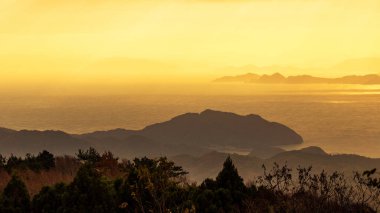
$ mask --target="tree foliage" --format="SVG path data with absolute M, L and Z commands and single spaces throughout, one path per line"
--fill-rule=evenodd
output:
M 101 160 L 101 156 L 97 151 L 95 148 L 91 147 L 87 150 L 85 150 L 79 149 L 77 154 L 76 154 L 78 159 L 86 162 L 87 163 L 94 164 L 100 161 Z
M 20 178 L 14 175 L 0 196 L 0 212 L 40 212 L 45 213 L 56 212 L 60 213 L 71 212 L 77 213 L 88 212 L 100 213 L 105 212 L 121 212 L 140 213 L 156 212 L 160 213 L 179 212 L 221 213 L 228 212 L 361 212 L 378 212 L 380 204 L 380 177 L 375 169 L 360 173 L 356 172 L 353 179 L 349 179 L 343 174 L 338 172 L 328 173 L 324 171 L 317 173 L 312 172 L 312 167 L 292 169 L 285 165 L 281 166 L 275 163 L 269 169 L 263 165 L 263 175 L 258 177 L 257 181 L 246 185 L 230 157 L 226 159 L 221 170 L 215 179 L 207 178 L 199 185 L 189 183 L 186 179 L 187 172 L 173 162 L 164 157 L 152 159 L 147 157 L 137 158 L 131 161 L 125 160 L 121 162 L 110 152 L 106 152 L 100 155 L 94 148 L 85 151 L 79 150 L 77 157 L 84 162 L 72 182 L 67 184 L 59 183 L 53 186 L 43 187 L 39 193 L 34 196 L 31 202 L 25 185 Z M 52 168 L 54 160 L 54 156 L 47 152 L 41 152 L 36 158 L 29 154 L 23 159 L 12 156 L 6 161 L 6 165 L 16 165 L 20 166 L 20 162 L 31 161 L 45 162 L 39 164 L 41 169 Z M 119 169 L 119 176 L 110 175 L 110 167 Z
M 115 212 L 115 206 L 112 189 L 105 179 L 104 180 L 100 173 L 93 168 L 89 165 L 85 165 L 80 168 L 74 180 L 67 188 L 67 194 L 64 198 L 64 202 L 66 206 L 65 210 L 69 212 L 91 212 L 95 213 L 108 212 Z
M 2 212 L 7 213 L 5 212 L 14 213 L 20 213 L 29 212 L 30 210 L 30 198 L 26 187 L 24 183 L 18 176 L 14 175 L 13 175 L 11 179 L 5 188 L 2 195 L 1 200 L 0 212 Z
M 12 155 L 7 159 L 7 158 L 0 155 L 0 167 L 3 168 L 10 173 L 15 169 L 29 169 L 34 171 L 37 172 L 41 170 L 48 170 L 55 167 L 55 160 L 54 155 L 49 152 L 45 150 L 41 151 L 37 156 L 35 156 L 29 153 L 24 156 L 26 157 L 23 158 Z
M 133 212 L 132 209 L 137 209 L 142 212 L 165 212 L 182 209 L 182 210 L 188 207 L 186 197 L 182 194 L 187 194 L 188 192 L 179 186 L 181 179 L 186 173 L 181 167 L 177 166 L 172 162 L 167 160 L 167 158 L 163 157 L 156 159 L 151 159 L 145 157 L 141 158 L 137 158 L 132 162 L 124 162 L 124 169 L 129 173 L 118 189 L 119 193 L 119 199 L 121 202 L 121 206 L 128 212 Z M 178 197 L 184 198 L 179 201 Z
M 240 212 L 243 200 L 247 193 L 247 189 L 244 184 L 243 180 L 238 173 L 237 169 L 233 163 L 229 155 L 223 165 L 222 169 L 217 176 L 215 180 L 210 179 L 206 179 L 201 185 L 198 191 L 198 194 L 195 199 L 195 202 L 198 212 Z
M 67 187 L 64 183 L 60 183 L 53 186 L 47 186 L 43 187 L 39 193 L 33 197 L 32 206 L 33 212 L 49 213 L 64 212 L 65 206 L 65 199 L 67 195 Z

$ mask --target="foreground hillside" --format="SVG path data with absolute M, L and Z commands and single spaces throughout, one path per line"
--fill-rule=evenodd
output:
M 380 204 L 380 180 L 375 168 L 361 173 L 356 172 L 353 177 L 346 177 L 343 173 L 335 172 L 316 172 L 310 167 L 300 167 L 293 169 L 287 165 L 274 164 L 262 167 L 261 175 L 256 176 L 256 180 L 245 184 L 232 160 L 228 155 L 219 166 L 216 178 L 207 178 L 198 184 L 193 184 L 186 179 L 187 171 L 173 162 L 164 157 L 152 159 L 146 157 L 120 161 L 109 152 L 99 154 L 95 149 L 91 148 L 87 150 L 79 150 L 76 157 L 65 157 L 67 162 L 63 164 L 63 158 L 54 156 L 46 151 L 40 152 L 37 156 L 29 155 L 24 158 L 13 157 L 7 158 L 2 157 L 0 172 L 3 176 L 8 173 L 8 178 L 1 180 L 0 212 L 178 212 L 332 212 L 376 212 Z M 37 188 L 32 184 L 43 181 L 45 186 L 33 192 Z M 305 150 L 314 152 L 317 150 Z
M 318 147 L 308 147 L 300 150 L 284 151 L 280 151 L 276 154 L 267 158 L 256 157 L 254 150 L 248 155 L 242 155 L 234 154 L 230 155 L 240 172 L 243 178 L 247 180 L 251 180 L 255 177 L 262 174 L 262 165 L 270 166 L 274 163 L 278 163 L 281 165 L 287 164 L 290 168 L 305 167 L 312 166 L 314 171 L 317 172 L 325 171 L 330 172 L 337 171 L 345 173 L 350 176 L 352 175 L 352 171 L 360 171 L 378 167 L 380 164 L 380 159 L 376 158 L 369 158 L 357 155 L 349 154 L 328 154 Z M 217 152 L 211 152 L 199 157 L 195 157 L 187 155 L 178 155 L 169 158 L 184 167 L 188 171 L 190 172 L 189 176 L 190 180 L 201 182 L 203 179 L 216 176 L 220 165 L 229 154 Z

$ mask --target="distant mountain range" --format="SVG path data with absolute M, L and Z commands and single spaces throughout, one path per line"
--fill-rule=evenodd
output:
M 354 75 L 346 76 L 335 78 L 328 78 L 316 77 L 308 75 L 304 75 L 290 76 L 286 77 L 279 73 L 275 73 L 271 75 L 261 75 L 250 73 L 245 74 L 233 76 L 225 76 L 214 80 L 214 82 L 221 83 L 241 82 L 248 83 L 276 84 L 350 84 L 373 85 L 380 84 L 380 75 L 373 74 L 358 76 L 360 75 Z
M 292 66 L 273 65 L 269 66 L 258 66 L 250 64 L 243 66 L 231 66 L 222 68 L 217 71 L 220 73 L 233 73 L 233 76 L 226 76 L 215 80 L 218 82 L 246 82 L 269 83 L 315 83 L 338 84 L 379 84 L 380 66 L 380 58 L 376 57 L 365 57 L 363 58 L 354 58 L 345 60 L 334 65 L 323 67 L 307 67 L 303 68 Z M 345 73 L 346 76 L 339 78 L 325 78 L 315 77 L 308 75 L 301 75 L 304 73 Z M 289 75 L 297 72 L 300 75 L 290 76 Z M 262 74 L 275 73 L 272 75 L 262 75 Z M 367 73 L 373 74 L 375 75 L 364 75 Z M 290 77 L 283 77 L 288 76 Z
M 100 131 L 83 134 L 70 134 L 60 131 L 56 131 L 50 130 L 46 131 L 24 130 L 18 131 L 2 128 L 0 130 L 0 145 L 2 154 L 15 154 L 36 153 L 44 149 L 46 149 L 56 154 L 73 154 L 80 148 L 87 148 L 91 145 L 99 150 L 109 150 L 122 157 L 170 155 L 182 154 L 201 155 L 215 149 L 212 147 L 229 147 L 251 149 L 254 147 L 271 147 L 280 145 L 299 144 L 303 142 L 302 137 L 293 130 L 281 124 L 274 122 L 270 122 L 257 115 L 249 115 L 243 116 L 232 113 L 209 110 L 206 110 L 200 113 L 188 113 L 175 117 L 168 121 L 148 126 L 141 130 L 132 130 L 118 129 L 106 131 Z

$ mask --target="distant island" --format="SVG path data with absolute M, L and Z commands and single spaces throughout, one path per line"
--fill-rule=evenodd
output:
M 201 181 L 206 178 L 215 176 L 219 170 L 220 165 L 229 155 L 234 159 L 244 178 L 249 179 L 262 171 L 262 164 L 270 165 L 274 162 L 291 165 L 295 169 L 298 165 L 311 166 L 317 171 L 350 171 L 375 168 L 380 163 L 380 159 L 369 158 L 357 155 L 341 154 L 329 154 L 318 147 L 310 147 L 298 150 L 287 151 L 278 147 L 284 145 L 297 145 L 303 143 L 303 138 L 297 132 L 282 124 L 266 120 L 260 116 L 254 114 L 244 115 L 207 109 L 199 113 L 187 113 L 176 116 L 167 121 L 150 125 L 140 130 L 134 130 L 118 129 L 80 134 L 70 134 L 62 131 L 52 130 L 39 131 L 35 130 L 15 130 L 0 128 L 0 144 L 2 156 L 9 156 L 16 155 L 21 156 L 27 153 L 35 154 L 44 149 L 55 155 L 74 155 L 78 150 L 93 147 L 101 152 L 110 151 L 121 158 L 150 157 L 154 158 L 165 156 L 185 167 L 190 173 L 190 180 Z M 245 150 L 247 154 L 239 154 L 239 150 Z
M 226 76 L 216 79 L 212 82 L 221 83 L 229 83 L 236 82 L 249 83 L 272 84 L 348 84 L 371 85 L 375 85 L 380 84 L 380 75 L 375 74 L 361 75 L 352 75 L 334 78 L 315 77 L 310 75 L 303 75 L 289 76 L 287 77 L 279 73 L 275 73 L 271 75 L 263 74 L 265 75 L 260 75 L 252 73 L 245 74 L 233 76 Z
M 0 145 L 4 154 L 15 154 L 22 155 L 26 153 L 36 153 L 40 150 L 47 149 L 55 154 L 74 154 L 79 148 L 94 147 L 102 151 L 109 150 L 123 157 L 132 157 L 149 155 L 154 156 L 160 156 L 165 155 L 170 156 L 180 154 L 201 155 L 211 151 L 218 151 L 218 148 L 228 147 L 248 149 L 252 149 L 258 147 L 266 153 L 266 150 L 274 146 L 285 145 L 300 144 L 304 141 L 301 136 L 293 130 L 283 124 L 268 121 L 257 115 L 252 114 L 243 116 L 228 112 L 217 111 L 208 109 L 200 113 L 186 113 L 175 117 L 167 121 L 151 125 L 139 130 L 134 130 L 118 129 L 81 134 L 71 134 L 55 130 L 38 131 L 34 130 L 22 130 L 18 131 L 4 128 L 0 128 Z

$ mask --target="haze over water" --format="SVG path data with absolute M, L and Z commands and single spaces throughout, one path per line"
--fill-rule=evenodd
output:
M 72 96 L 28 96 L 8 97 L 4 96 L 0 98 L 0 116 L 1 126 L 16 129 L 35 129 L 42 130 L 49 129 L 62 130 L 71 133 L 79 133 L 118 128 L 133 129 L 139 129 L 151 124 L 165 121 L 177 115 L 189 112 L 200 112 L 206 109 L 211 109 L 232 112 L 240 114 L 257 114 L 268 120 L 283 123 L 302 135 L 304 139 L 304 144 L 296 148 L 313 145 L 321 147 L 331 153 L 353 153 L 373 157 L 380 157 L 378 150 L 380 149 L 380 95 L 377 88 L 370 90 L 349 90 L 317 92 L 318 91 L 304 93 L 295 91 L 291 94 L 272 94 L 248 93 L 221 95 L 196 95 L 192 94 L 182 95 L 169 94 L 163 95 L 112 95 L 96 96 L 92 95 Z
M 79 133 L 118 128 L 139 129 L 156 122 L 162 122 L 180 114 L 190 112 L 200 112 L 208 108 L 242 114 L 258 114 L 269 120 L 285 124 L 303 136 L 305 142 L 302 146 L 317 145 L 332 153 L 354 153 L 380 158 L 380 100 L 380 60 L 380 4 L 378 0 L 322 0 L 318 1 L 296 0 L 249 1 L 243 0 L 195 0 L 190 1 L 170 0 L 152 1 L 148 0 L 132 1 L 67 0 L 63 1 L 31 0 L 4 1 L 0 2 L 0 126 L 15 129 L 53 129 Z M 303 80 L 291 85 L 283 85 L 284 81 L 274 84 L 209 84 L 215 79 L 225 76 L 239 76 L 248 73 L 258 74 L 267 78 L 277 72 L 285 76 L 300 76 Z M 330 85 L 331 80 L 315 85 L 304 84 L 319 82 L 318 78 L 345 78 L 338 84 L 351 83 L 351 79 L 367 85 Z M 372 78 L 361 82 L 356 79 Z

